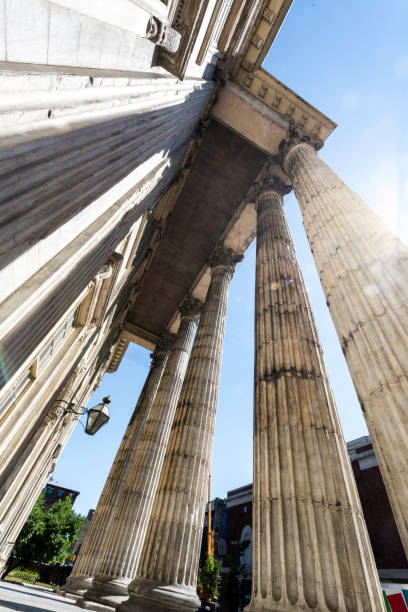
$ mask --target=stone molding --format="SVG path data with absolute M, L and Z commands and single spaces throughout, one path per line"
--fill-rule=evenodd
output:
M 256 70 L 260 68 L 288 12 L 293 0 L 264 0 L 256 5 L 256 16 L 251 9 L 243 12 L 236 28 L 239 32 L 239 37 L 233 36 L 227 50 L 228 56 L 235 57 L 239 54 L 241 58 L 241 62 L 251 70 Z M 229 25 L 227 20 L 226 26 Z
M 167 48 L 161 47 L 157 63 L 169 72 L 180 79 L 184 78 L 188 63 L 194 48 L 208 5 L 208 0 L 197 0 L 193 2 L 186 0 L 177 0 L 171 8 L 169 19 L 171 23 L 171 28 L 180 34 L 180 40 L 176 52 L 169 51 Z
M 336 127 L 336 123 L 330 119 L 265 70 L 261 68 L 254 70 L 251 64 L 243 60 L 233 76 L 233 81 L 284 118 L 292 122 L 309 137 L 323 142 L 332 132 Z
M 112 373 L 117 370 L 122 359 L 129 345 L 129 340 L 125 337 L 121 336 L 118 341 L 113 351 L 107 370 L 108 373 Z

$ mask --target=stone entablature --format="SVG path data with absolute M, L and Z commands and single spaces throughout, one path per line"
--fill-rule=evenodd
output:
M 322 113 L 311 105 L 289 88 L 262 68 L 253 71 L 250 63 L 244 58 L 234 75 L 233 80 L 255 97 L 286 120 L 294 122 L 309 136 L 324 141 L 332 132 L 337 125 Z

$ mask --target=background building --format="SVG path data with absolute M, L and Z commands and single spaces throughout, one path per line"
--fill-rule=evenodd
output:
M 408 564 L 395 521 L 375 454 L 369 436 L 365 436 L 347 443 L 348 452 L 352 465 L 353 472 L 355 477 L 374 556 L 380 579 L 384 582 L 390 581 L 403 582 L 408 582 Z
M 79 494 L 79 492 L 62 486 L 54 481 L 49 481 L 44 489 L 45 493 L 45 508 L 49 508 L 56 502 L 60 500 L 64 501 L 68 496 L 71 500 L 73 506 L 75 501 Z
M 211 524 L 214 536 L 214 556 L 218 559 L 224 559 L 227 552 L 227 539 L 228 513 L 226 500 L 216 497 L 211 502 Z M 202 555 L 205 555 L 207 551 L 208 515 L 208 504 L 207 504 L 205 513 L 202 546 Z

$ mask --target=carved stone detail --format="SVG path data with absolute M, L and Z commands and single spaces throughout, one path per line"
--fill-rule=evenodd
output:
M 184 298 L 182 303 L 179 308 L 180 313 L 182 317 L 192 317 L 198 319 L 202 310 L 203 304 L 199 299 L 193 298 L 190 294 Z
M 281 165 L 286 173 L 285 160 L 287 153 L 297 145 L 306 143 L 312 146 L 317 151 L 323 147 L 323 141 L 317 138 L 310 136 L 303 131 L 300 126 L 293 121 L 290 122 L 287 138 L 283 140 L 280 144 Z
M 49 423 L 59 419 L 63 416 L 64 412 L 64 408 L 62 404 L 57 401 L 51 408 L 48 412 L 44 422 Z
M 171 53 L 176 53 L 179 47 L 181 38 L 181 34 L 171 27 L 161 21 L 156 17 L 152 16 L 147 24 L 146 37 L 152 42 L 162 47 Z
M 166 331 L 162 335 L 155 349 L 151 354 L 152 363 L 150 367 L 155 367 L 161 364 L 164 359 L 166 359 L 168 354 L 171 350 L 174 344 L 176 338 L 176 334 L 173 334 Z
M 268 173 L 266 173 L 260 177 L 253 186 L 253 193 L 256 205 L 258 207 L 258 199 L 266 192 L 275 192 L 283 196 L 287 194 L 292 190 L 292 186 L 286 183 L 279 177 Z
M 95 282 L 99 280 L 103 280 L 108 278 L 111 276 L 113 269 L 111 265 L 109 264 L 104 264 L 95 276 L 93 280 Z
M 275 17 L 275 13 L 268 8 L 266 8 L 263 12 L 263 18 L 271 25 Z
M 213 250 L 208 260 L 208 263 L 211 268 L 221 267 L 225 267 L 229 269 L 232 274 L 236 264 L 243 260 L 243 254 L 234 253 L 233 249 L 227 247 L 222 243 L 218 243 Z

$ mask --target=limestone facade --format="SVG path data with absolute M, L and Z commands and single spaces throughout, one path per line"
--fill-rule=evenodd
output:
M 115 371 L 131 341 L 159 354 L 162 339 L 173 333 L 177 339 L 165 363 L 154 362 L 109 476 L 67 590 L 81 598 L 80 606 L 97 609 L 193 610 L 197 603 L 195 584 L 217 398 L 228 290 L 233 266 L 258 233 L 255 477 L 257 539 L 254 544 L 254 592 L 250 610 L 340 609 L 383 610 L 360 509 L 350 477 L 343 441 L 309 304 L 282 213 L 280 194 L 294 187 L 334 321 L 365 415 L 401 536 L 408 548 L 406 486 L 407 463 L 405 398 L 407 365 L 404 289 L 406 253 L 401 244 L 315 154 L 336 124 L 260 67 L 291 5 L 291 0 L 128 0 L 88 2 L 77 0 L 0 0 L 0 217 L 0 568 L 7 560 L 27 516 L 78 419 L 64 411 L 64 401 L 84 406 L 106 373 Z M 190 356 L 197 318 L 186 311 L 185 296 L 205 304 Z M 280 496 L 279 480 L 284 474 L 291 479 L 291 499 Z M 259 199 L 275 176 L 271 196 Z M 271 284 L 281 283 L 298 279 L 275 292 Z M 330 470 L 327 477 L 318 469 L 324 460 Z M 277 528 L 271 531 L 268 520 L 278 516 Z M 306 460 L 299 466 L 298 451 Z

